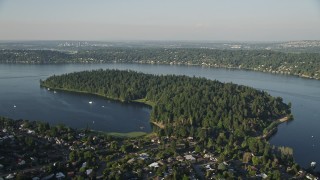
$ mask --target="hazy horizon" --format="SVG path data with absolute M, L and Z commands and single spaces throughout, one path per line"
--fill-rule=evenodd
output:
M 4 40 L 0 39 L 0 43 L 17 43 L 22 42 L 20 43 L 27 42 L 31 43 L 33 42 L 37 43 L 44 42 L 86 42 L 115 43 L 145 43 L 143 42 L 150 43 L 176 43 L 219 43 L 246 43 L 250 44 L 250 43 L 254 44 L 261 43 L 267 43 L 265 44 L 274 43 L 292 42 L 311 41 L 320 41 L 320 39 L 311 39 L 291 40 L 278 40 L 280 41 L 272 40 L 257 41 L 251 40 L 252 41 L 241 40 L 235 41 L 237 40 L 86 40 L 72 39 L 74 40 L 66 39 L 49 40 L 51 39 L 32 40 Z
M 284 0 L 280 1 L 272 0 L 267 1 L 259 0 L 228 1 L 206 0 L 197 1 L 191 0 L 160 1 L 152 0 L 122 1 L 105 1 L 99 0 L 92 2 L 81 0 L 57 1 L 41 0 L 18 1 L 14 0 L 0 0 L 0 41 L 49 41 L 53 40 L 96 41 L 168 41 L 243 42 L 271 42 L 305 40 L 320 40 L 320 2 L 316 0 L 303 1 L 299 0 Z

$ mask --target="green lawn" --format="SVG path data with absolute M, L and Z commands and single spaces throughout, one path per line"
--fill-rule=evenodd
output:
M 137 132 L 121 133 L 115 132 L 111 132 L 106 134 L 117 137 L 138 137 L 143 136 L 147 134 L 146 132 Z
M 93 130 L 89 133 L 92 134 L 108 135 L 116 137 L 118 137 L 131 138 L 143 136 L 149 134 L 145 132 L 130 132 L 126 133 L 112 132 L 96 131 Z

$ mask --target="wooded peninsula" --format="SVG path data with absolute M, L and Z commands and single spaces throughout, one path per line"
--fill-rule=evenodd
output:
M 153 106 L 151 114 L 151 121 L 159 125 L 160 129 L 156 130 L 160 137 L 164 135 L 169 136 L 174 132 L 175 136 L 180 137 L 197 136 L 201 140 L 207 139 L 208 136 L 213 137 L 217 137 L 220 132 L 231 132 L 235 138 L 244 137 L 248 135 L 254 136 L 261 135 L 262 131 L 271 124 L 274 120 L 290 114 L 290 106 L 282 102 L 281 97 L 275 98 L 269 95 L 265 92 L 256 90 L 245 86 L 241 86 L 229 83 L 224 84 L 217 81 L 213 81 L 202 78 L 170 75 L 166 76 L 159 76 L 139 73 L 131 71 L 109 70 L 94 70 L 67 74 L 59 76 L 53 76 L 41 82 L 41 86 L 56 89 L 90 93 L 113 99 L 129 102 L 134 101 L 147 102 Z

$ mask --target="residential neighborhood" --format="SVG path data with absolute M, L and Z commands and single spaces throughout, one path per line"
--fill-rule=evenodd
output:
M 1 118 L 0 147 L 0 178 L 5 179 L 68 179 L 183 179 L 219 179 L 240 177 L 244 179 L 249 177 L 257 179 L 269 179 L 270 173 L 263 171 L 263 167 L 255 162 L 256 156 L 250 152 L 244 153 L 242 161 L 236 160 L 230 160 L 222 161 L 220 155 L 212 148 L 201 149 L 191 137 L 182 140 L 178 140 L 173 137 L 157 137 L 154 133 L 141 138 L 128 138 L 114 137 L 98 133 L 88 130 L 77 130 L 66 127 L 62 125 L 50 126 L 46 123 L 40 122 L 33 122 L 22 120 L 13 120 Z M 296 166 L 292 167 L 285 167 L 274 162 L 271 165 L 276 166 L 280 177 L 303 179 L 317 179 L 315 175 Z

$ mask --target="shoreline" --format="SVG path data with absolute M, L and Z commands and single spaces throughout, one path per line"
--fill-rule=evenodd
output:
M 259 138 L 268 140 L 277 132 L 278 128 L 279 125 L 285 122 L 287 122 L 291 120 L 292 120 L 292 116 L 291 118 L 290 115 L 291 114 L 287 115 L 272 122 L 269 126 L 264 129 L 268 131 L 267 132 L 263 132 L 263 133 Z M 267 130 L 268 129 L 270 130 Z
M 268 74 L 283 75 L 287 76 L 303 78 L 303 79 L 320 80 L 320 78 L 310 76 L 303 74 L 299 74 L 287 72 L 283 73 L 274 71 L 273 72 L 269 72 L 265 70 L 257 70 L 254 68 L 246 68 L 230 66 L 230 67 L 222 65 L 220 66 L 215 66 L 199 64 L 178 63 L 161 63 L 141 62 L 120 62 L 112 61 L 110 62 L 67 62 L 47 63 L 34 63 L 25 62 L 27 63 L 18 62 L 12 63 L 14 62 L 0 63 L 1 64 L 10 64 L 17 65 L 15 64 L 32 65 L 62 65 L 67 64 L 65 65 L 74 64 L 141 64 L 156 65 L 160 65 L 179 66 L 190 66 L 205 67 L 209 68 L 226 69 L 232 69 L 248 71 L 265 73 Z
M 45 89 L 49 88 L 50 90 L 48 91 L 54 90 L 66 92 L 71 93 L 77 93 L 81 94 L 92 95 L 102 98 L 112 101 L 114 101 L 124 103 L 141 104 L 145 106 L 151 107 L 151 109 L 154 105 L 154 103 L 150 101 L 145 101 L 145 99 L 138 99 L 129 101 L 125 101 L 121 99 L 117 98 L 110 97 L 100 94 L 96 93 L 92 93 L 84 91 L 74 90 L 72 89 L 56 88 L 51 87 L 43 85 L 40 85 L 41 88 L 45 88 Z

